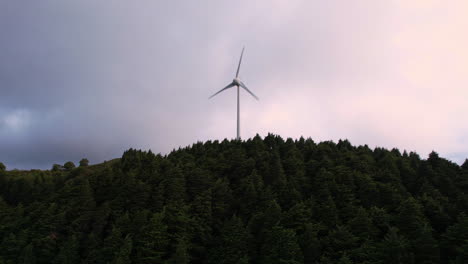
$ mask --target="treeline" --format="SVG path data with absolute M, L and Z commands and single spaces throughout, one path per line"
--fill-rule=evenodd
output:
M 416 154 L 378 148 L 373 150 L 365 146 L 353 146 L 347 141 L 315 143 L 312 139 L 286 140 L 271 134 L 263 139 L 258 136 L 246 141 L 210 141 L 174 151 L 166 156 L 130 149 L 120 159 L 95 166 L 68 166 L 47 171 L 34 170 L 29 172 L 7 171 L 0 165 L 0 264 L 35 263 L 79 264 L 84 263 L 109 264 L 138 263 L 219 263 L 223 264 L 260 263 L 369 263 L 468 263 L 468 161 L 461 166 L 440 157 L 433 151 L 425 161 Z

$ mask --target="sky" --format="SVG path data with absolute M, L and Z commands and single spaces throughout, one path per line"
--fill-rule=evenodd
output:
M 0 160 L 10 169 L 50 169 L 53 163 L 76 162 L 85 157 L 93 164 L 119 157 L 126 149 L 137 148 L 165 154 L 198 141 L 232 139 L 236 136 L 236 90 L 231 88 L 208 101 L 208 97 L 231 82 L 234 77 L 241 49 L 246 46 L 239 78 L 261 99 L 257 100 L 241 90 L 241 137 L 245 139 L 271 132 L 286 138 L 309 137 L 316 141 L 347 139 L 353 144 L 413 151 L 425 158 L 433 150 L 454 162 L 461 163 L 468 157 L 468 33 L 468 0 L 362 0 L 346 1 L 334 0 L 196 1 L 58 0 L 26 1 L 0 1 Z

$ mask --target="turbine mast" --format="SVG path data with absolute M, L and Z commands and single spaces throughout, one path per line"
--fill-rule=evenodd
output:
M 236 86 L 237 88 L 237 131 L 236 140 L 241 140 L 240 135 L 240 88 L 242 88 L 246 91 L 253 97 L 257 100 L 259 100 L 259 98 L 247 88 L 247 86 L 238 78 L 241 64 L 244 51 L 243 47 L 239 61 L 238 67 L 236 73 L 236 75 L 232 82 L 225 87 L 209 97 L 209 99 L 226 90 L 232 87 Z
M 237 87 L 237 140 L 240 140 L 240 99 L 239 92 L 240 88 L 238 84 Z

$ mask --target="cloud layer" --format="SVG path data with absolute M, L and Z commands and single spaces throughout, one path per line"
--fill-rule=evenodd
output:
M 468 4 L 464 0 L 442 1 L 435 0 L 349 1 L 207 1 L 183 3 L 173 2 L 165 4 L 158 1 L 66 1 L 47 0 L 26 2 L 4 1 L 0 3 L 0 158 L 9 168 L 50 168 L 52 164 L 86 157 L 93 163 L 117 157 L 128 147 L 142 148 L 164 153 L 199 140 L 231 138 L 235 137 L 235 93 L 233 88 L 208 101 L 208 96 L 225 86 L 233 78 L 241 47 L 247 45 L 240 77 L 262 99 L 258 102 L 242 92 L 241 131 L 243 138 L 270 132 L 296 138 L 302 135 L 317 140 L 336 140 L 347 137 L 353 144 L 364 144 L 417 151 L 424 156 L 432 150 L 459 163 L 468 156 L 468 123 L 464 117 L 468 111 L 468 37 L 464 32 L 468 25 Z

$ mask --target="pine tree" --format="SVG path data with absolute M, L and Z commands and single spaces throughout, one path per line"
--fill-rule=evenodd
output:
M 251 174 L 241 180 L 239 184 L 239 189 L 237 193 L 236 191 L 236 196 L 240 196 L 239 209 L 242 215 L 251 215 L 256 211 L 256 207 L 258 202 L 258 191 L 255 182 L 257 179 L 255 178 L 259 178 L 256 170 L 253 170 Z
M 301 233 L 303 232 L 307 223 L 310 223 L 312 216 L 311 206 L 309 206 L 310 202 L 306 201 L 309 203 L 302 202 L 296 203 L 291 209 L 284 213 L 281 222 L 283 226 L 296 230 Z
M 397 228 L 391 227 L 378 247 L 377 258 L 384 263 L 393 264 L 409 264 L 414 263 L 414 259 L 413 255 L 410 250 L 410 245 L 408 240 L 397 234 Z
M 105 264 L 105 256 L 103 256 L 103 245 L 101 240 L 93 233 L 91 233 L 88 237 L 86 242 L 85 245 L 85 249 L 83 254 L 82 255 L 84 259 L 83 264 Z
M 189 216 L 189 209 L 187 205 L 181 202 L 177 203 L 173 203 L 169 204 L 165 207 L 165 212 L 164 216 L 163 223 L 167 225 L 167 229 L 169 236 L 170 244 L 173 248 L 169 251 L 174 252 L 174 248 L 182 238 L 187 239 L 191 238 L 192 233 L 190 231 L 192 222 Z
M 342 256 L 337 263 L 338 264 L 353 264 L 354 262 L 348 257 L 346 253 L 342 255 Z
M 190 242 L 194 245 L 191 249 L 191 254 L 194 258 L 194 261 L 206 262 L 205 257 L 207 254 L 206 250 L 206 246 L 212 241 L 212 194 L 211 189 L 207 189 L 209 190 L 204 191 L 197 195 L 192 203 L 190 210 L 191 220 L 191 233 L 194 233 Z
M 55 259 L 54 263 L 61 264 L 78 264 L 80 263 L 79 246 L 77 239 L 75 235 L 72 235 L 62 246 L 56 258 Z
M 213 225 L 214 229 L 219 229 L 222 225 L 223 219 L 229 217 L 230 212 L 230 206 L 233 200 L 232 195 L 232 190 L 230 189 L 228 181 L 224 178 L 219 178 L 215 183 L 212 190 L 212 207 Z
M 19 244 L 20 244 L 18 240 L 16 235 L 12 233 L 10 233 L 10 234 L 4 237 L 2 243 L 1 242 L 0 247 L 2 250 L 2 255 L 6 262 L 14 263 L 17 262 L 17 258 L 19 255 L 21 249 Z
M 127 235 L 124 240 L 123 243 L 120 248 L 116 253 L 113 262 L 112 260 L 112 264 L 131 264 L 131 261 L 130 256 L 132 252 L 133 243 L 130 235 Z
M 413 198 L 411 197 L 406 200 L 402 202 L 402 203 L 398 209 L 399 212 L 396 220 L 397 226 L 406 237 L 410 239 L 414 239 L 418 237 L 421 232 L 422 227 L 426 224 L 425 218 L 422 212 L 421 205 Z
M 411 240 L 416 263 L 425 263 L 429 264 L 434 263 L 432 264 L 440 263 L 440 257 L 439 246 L 437 242 L 434 238 L 432 234 L 433 230 L 427 223 L 420 230 L 420 232 L 416 238 L 412 242 Z
M 339 226 L 332 230 L 329 234 L 324 240 L 325 244 L 324 246 L 325 250 L 325 254 L 334 260 L 338 260 L 340 256 L 341 256 L 348 251 L 353 249 L 357 247 L 358 243 L 358 238 L 353 235 L 349 229 L 345 226 Z M 328 250 L 332 248 L 334 250 Z
M 303 258 L 302 253 L 298 244 L 296 236 L 293 230 L 289 229 L 285 229 L 279 226 L 274 226 L 268 233 L 265 241 L 262 247 L 260 257 L 260 263 L 277 264 L 283 263 L 298 264 L 303 262 Z
M 114 258 L 114 256 L 115 252 L 119 252 L 121 246 L 123 242 L 122 234 L 119 228 L 114 226 L 109 236 L 106 237 L 103 244 L 102 254 L 102 258 L 104 259 L 106 263 L 111 262 Z
M 167 165 L 167 169 L 166 169 L 163 182 L 161 183 L 164 188 L 164 196 L 166 200 L 166 203 L 173 202 L 180 202 L 185 200 L 186 194 L 185 179 L 181 170 L 179 167 L 175 167 L 172 165 Z
M 165 212 L 153 214 L 148 224 L 144 227 L 142 232 L 141 237 L 135 244 L 139 247 L 136 249 L 138 257 L 140 263 L 161 263 L 168 254 L 169 238 L 167 231 L 167 225 L 163 221 L 165 216 Z
M 459 215 L 456 223 L 449 227 L 448 227 L 446 232 L 443 236 L 442 244 L 443 256 L 445 261 L 455 261 L 455 263 L 464 263 L 459 261 L 466 259 L 468 252 L 467 250 L 468 248 L 468 217 L 463 213 Z
M 234 264 L 242 262 L 248 255 L 248 251 L 250 242 L 250 236 L 247 230 L 244 226 L 241 219 L 234 215 L 233 217 L 224 223 L 224 225 L 220 233 L 220 237 L 217 242 L 215 247 L 210 251 L 210 263 L 229 264 Z
M 36 258 L 34 252 L 34 246 L 30 243 L 23 249 L 21 258 L 20 263 L 25 264 L 36 264 Z
M 378 231 L 376 227 L 373 225 L 372 220 L 365 209 L 361 207 L 359 207 L 356 212 L 356 216 L 348 222 L 348 226 L 350 227 L 351 232 L 357 236 L 361 241 L 366 240 L 372 238 L 376 235 Z
M 326 228 L 316 224 L 309 223 L 305 225 L 304 232 L 299 238 L 299 243 L 301 247 L 304 257 L 304 264 L 313 264 L 317 262 L 321 254 L 321 244 L 318 236 L 318 232 Z
M 35 249 L 35 252 L 37 263 L 49 263 L 54 260 L 55 257 L 57 256 L 59 247 L 58 246 L 57 239 L 54 235 L 50 234 L 49 235 L 42 237 L 38 238 L 37 240 L 33 240 L 33 244 Z
M 188 264 L 190 261 L 190 257 L 188 253 L 187 242 L 184 240 L 186 239 L 181 238 L 178 242 L 174 253 L 171 258 L 169 263 L 172 264 Z

